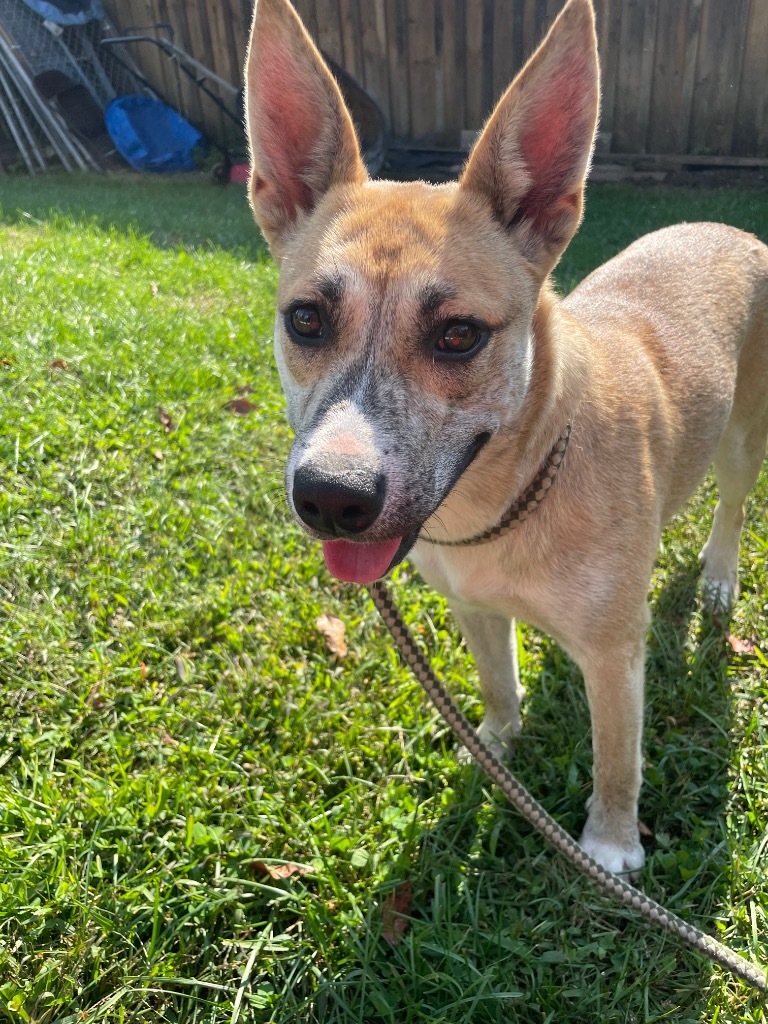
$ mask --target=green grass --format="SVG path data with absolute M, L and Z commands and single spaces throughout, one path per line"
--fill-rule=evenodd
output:
M 317 549 L 288 519 L 280 478 L 290 440 L 269 345 L 276 271 L 262 250 L 240 190 L 195 181 L 123 178 L 2 179 L 0 228 L 0 387 L 2 391 L 0 522 L 0 1022 L 88 1022 L 494 1024 L 501 1022 L 763 1022 L 765 1006 L 741 984 L 599 895 L 564 864 L 471 769 L 457 766 L 453 741 L 395 655 L 364 594 L 328 578 Z M 704 540 L 715 495 L 710 482 L 664 537 L 654 581 L 642 819 L 655 835 L 642 883 L 652 896 L 763 964 L 768 963 L 768 649 L 768 481 L 765 472 L 752 501 L 742 554 L 742 594 L 730 630 L 758 642 L 754 654 L 735 655 L 696 602 L 695 554 Z M 578 833 L 590 784 L 589 715 L 577 671 L 548 638 L 524 629 L 525 730 L 512 767 L 566 828 Z M 698 192 L 607 186 L 591 190 L 585 225 L 557 272 L 565 289 L 642 232 L 679 219 L 719 219 L 768 235 L 766 192 Z M 438 668 L 475 722 L 481 714 L 472 667 L 441 600 L 404 567 L 396 593 Z M 410 883 L 409 925 L 395 947 L 383 939 L 385 901 Z M 347 623 L 350 654 L 341 664 L 332 660 L 313 622 L 324 611 Z M 273 879 L 264 864 L 301 864 L 307 871 Z M 245 394 L 254 408 L 248 417 L 233 415 L 226 403 Z M 178 429 L 165 432 L 158 405 Z

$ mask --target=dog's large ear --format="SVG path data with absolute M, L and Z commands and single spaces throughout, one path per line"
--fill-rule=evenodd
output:
M 599 72 L 592 0 L 569 0 L 536 52 L 503 95 L 474 148 L 461 179 L 461 187 L 483 196 L 491 205 L 497 219 L 520 240 L 525 255 L 543 275 L 550 271 L 574 234 L 581 219 L 584 184 L 590 161 L 599 107 Z
M 246 120 L 251 159 L 250 196 L 255 217 L 274 253 L 279 253 L 284 236 L 303 212 L 311 211 L 323 195 L 335 185 L 363 182 L 367 178 L 353 126 L 338 86 L 288 0 L 257 0 L 246 66 Z

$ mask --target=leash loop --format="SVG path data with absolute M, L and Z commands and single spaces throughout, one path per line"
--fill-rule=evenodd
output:
M 594 861 L 533 797 L 504 764 L 482 741 L 435 675 L 428 661 L 416 644 L 384 583 L 377 580 L 368 589 L 374 604 L 388 628 L 403 658 L 428 696 L 461 743 L 528 822 L 541 834 L 579 871 L 594 881 L 601 890 L 637 912 L 645 919 L 674 935 L 760 992 L 768 992 L 768 982 L 763 971 L 714 938 L 685 921 L 619 876 Z

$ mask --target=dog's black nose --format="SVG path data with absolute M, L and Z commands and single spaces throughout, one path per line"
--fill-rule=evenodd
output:
M 375 521 L 383 508 L 386 489 L 386 481 L 383 475 L 366 467 L 356 467 L 334 472 L 330 467 L 307 464 L 297 468 L 293 483 L 293 502 L 297 513 L 304 523 L 313 530 L 328 537 L 342 537 L 360 534 L 369 528 Z

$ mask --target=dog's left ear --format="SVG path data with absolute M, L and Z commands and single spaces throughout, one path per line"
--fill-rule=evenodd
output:
M 584 184 L 590 161 L 599 107 L 599 70 L 592 1 L 588 0 L 569 0 L 541 45 L 503 95 L 474 148 L 460 182 L 462 188 L 480 195 L 491 204 L 495 218 L 519 240 L 524 254 L 543 276 L 551 270 L 578 227 L 582 212 Z
M 250 197 L 254 215 L 274 253 L 278 256 L 286 236 L 303 214 L 311 211 L 332 186 L 364 182 L 367 176 L 351 120 L 337 84 L 288 0 L 257 0 L 246 66 L 246 121 L 251 157 Z

